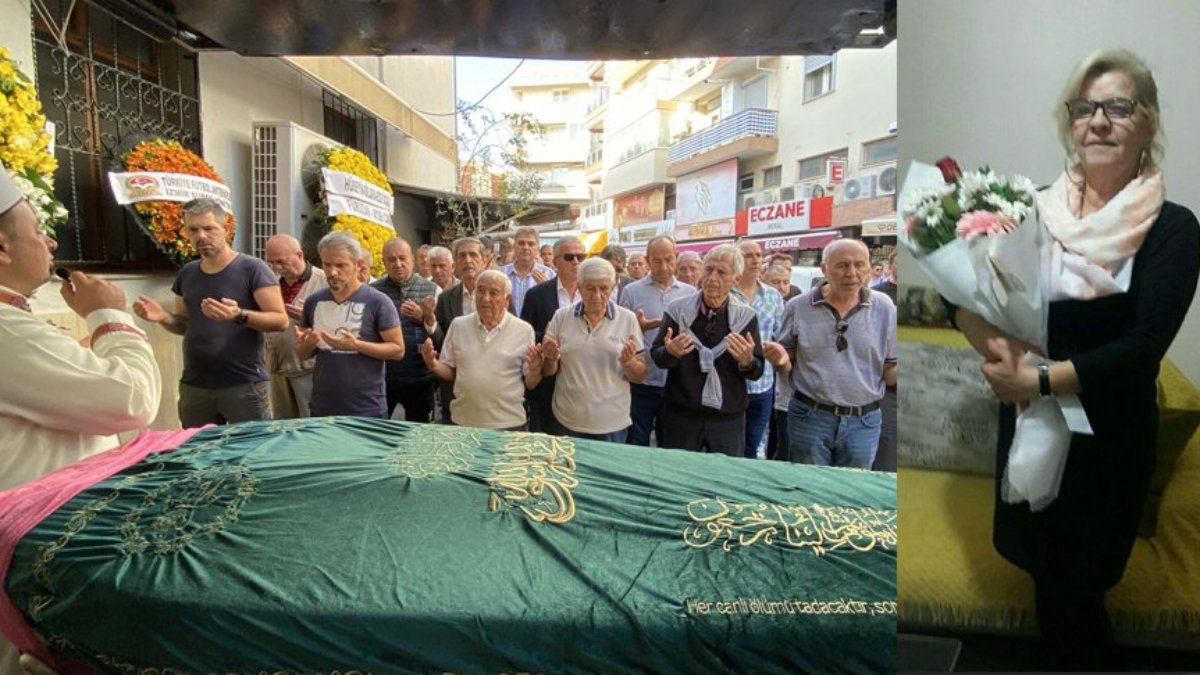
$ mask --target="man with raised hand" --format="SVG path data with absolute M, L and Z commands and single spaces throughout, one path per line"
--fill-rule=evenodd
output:
M 887 387 L 896 383 L 896 308 L 887 295 L 867 288 L 865 283 L 871 272 L 868 250 L 862 241 L 841 238 L 825 246 L 820 267 L 826 279 L 816 287 L 788 302 L 779 339 L 780 348 L 770 352 L 792 352 L 788 354 L 774 354 L 780 371 L 789 371 L 794 392 L 787 421 L 789 455 L 793 462 L 870 469 L 879 441 L 882 415 L 880 405 Z
M 52 276 L 52 256 L 58 244 L 43 229 L 35 213 L 0 163 L 0 345 L 4 346 L 0 366 L 0 492 L 119 444 L 114 434 L 135 430 L 150 423 L 156 415 L 161 397 L 161 376 L 148 341 L 126 310 L 126 295 L 117 285 L 74 271 L 59 290 L 68 307 L 86 320 L 90 339 L 87 347 L 31 313 L 28 301 Z M 0 673 L 21 673 L 16 648 L 0 635 Z
M 540 344 L 547 326 L 558 309 L 574 305 L 582 299 L 578 285 L 578 268 L 586 256 L 582 242 L 575 236 L 564 236 L 554 243 L 554 262 L 556 277 L 540 284 L 529 290 L 525 299 L 520 317 L 533 327 L 536 339 Z M 530 430 L 535 432 L 560 433 L 552 411 L 554 376 L 544 378 L 537 388 L 529 393 L 527 397 Z
M 397 405 L 402 405 L 407 422 L 430 422 L 433 406 L 434 381 L 432 373 L 425 367 L 419 352 L 420 345 L 427 337 L 424 326 L 434 321 L 434 299 L 437 289 L 434 283 L 420 277 L 414 270 L 414 257 L 410 246 L 403 238 L 395 237 L 385 243 L 382 249 L 386 275 L 371 286 L 385 295 L 393 302 L 400 316 L 405 352 L 404 359 L 388 361 L 386 365 L 386 388 L 388 416 L 392 415 Z
M 224 208 L 212 199 L 197 198 L 182 205 L 184 234 L 201 257 L 182 267 L 171 289 L 177 295 L 174 311 L 168 311 L 149 296 L 140 296 L 132 307 L 137 315 L 183 337 L 184 369 L 180 384 L 178 410 L 181 423 L 185 428 L 271 418 L 268 377 L 264 361 L 264 333 L 290 328 L 277 278 L 262 260 L 233 251 L 227 241 L 229 226 Z
M 403 359 L 405 349 L 398 313 L 393 303 L 386 295 L 361 282 L 361 244 L 347 232 L 332 232 L 321 239 L 318 249 L 329 286 L 310 297 L 297 330 L 298 355 L 303 359 L 315 358 L 312 412 L 314 416 L 346 415 L 386 418 L 388 413 L 385 385 L 385 361 Z
M 634 312 L 641 330 L 644 345 L 652 345 L 657 336 L 665 308 L 673 301 L 697 293 L 696 288 L 675 278 L 677 260 L 675 243 L 669 235 L 658 235 L 648 243 L 646 251 L 650 273 L 641 279 L 628 285 L 621 294 L 618 304 Z M 625 442 L 632 445 L 649 446 L 652 429 L 660 444 L 662 439 L 661 414 L 664 387 L 667 379 L 667 371 L 657 365 L 650 359 L 646 359 L 646 374 L 642 381 L 630 384 L 631 400 L 630 414 L 632 423 Z
M 310 412 L 313 361 L 301 361 L 296 353 L 295 330 L 267 333 L 266 344 L 266 363 L 270 378 L 270 398 L 273 417 L 277 419 L 308 417 Z M 312 265 L 305 259 L 299 241 L 289 234 L 277 234 L 268 239 L 264 247 L 265 259 L 272 271 L 279 275 L 280 288 L 291 327 L 296 326 L 301 316 L 306 299 L 315 292 L 327 287 L 324 271 Z

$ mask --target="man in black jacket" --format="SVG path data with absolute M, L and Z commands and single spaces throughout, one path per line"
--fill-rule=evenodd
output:
M 423 363 L 419 348 L 427 336 L 424 325 L 433 322 L 434 306 L 429 300 L 436 295 L 436 285 L 415 273 L 412 248 L 404 239 L 397 237 L 385 243 L 381 252 L 387 275 L 371 285 L 386 295 L 394 302 L 401 319 L 402 333 L 405 345 L 405 357 L 398 361 L 388 361 L 386 365 L 386 388 L 388 415 L 392 415 L 397 405 L 403 406 L 406 420 L 412 422 L 430 422 L 433 405 L 433 376 Z

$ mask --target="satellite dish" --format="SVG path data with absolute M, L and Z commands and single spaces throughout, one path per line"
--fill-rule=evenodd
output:
M 878 183 L 881 191 L 885 193 L 891 193 L 895 192 L 897 171 L 895 167 L 888 167 L 882 171 L 879 175 Z
M 301 159 L 301 178 L 304 192 L 313 203 L 319 203 L 321 199 L 321 166 L 320 157 L 322 153 L 326 152 L 331 148 L 321 143 L 313 143 L 304 152 Z

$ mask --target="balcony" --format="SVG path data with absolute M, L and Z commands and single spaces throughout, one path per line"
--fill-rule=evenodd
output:
M 776 152 L 778 148 L 777 127 L 777 111 L 762 109 L 746 109 L 708 128 L 693 134 L 671 145 L 668 152 L 670 176 L 679 176 L 731 158 L 747 159 Z
M 600 182 L 603 165 L 603 148 L 597 148 L 589 152 L 587 159 L 585 163 L 584 173 L 589 183 L 596 183 Z
M 664 147 L 650 148 L 607 169 L 603 176 L 601 188 L 601 198 L 606 199 L 662 184 L 674 182 L 667 172 L 667 149 Z

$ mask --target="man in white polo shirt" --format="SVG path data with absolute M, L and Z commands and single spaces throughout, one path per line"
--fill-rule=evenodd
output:
M 553 395 L 553 413 L 568 435 L 581 438 L 623 443 L 630 425 L 630 382 L 641 382 L 646 372 L 642 334 L 635 313 L 618 305 L 611 299 L 617 282 L 613 265 L 601 258 L 590 258 L 579 266 L 578 279 L 583 301 L 559 309 L 548 324 L 542 344 L 545 375 L 558 375 Z
M 507 276 L 497 270 L 485 270 L 476 279 L 474 295 L 475 312 L 454 319 L 448 328 L 439 357 L 430 338 L 423 343 L 421 351 L 426 366 L 440 378 L 453 384 L 454 397 L 450 404 L 452 424 L 482 428 L 519 431 L 525 428 L 524 392 L 538 385 L 542 376 L 542 352 L 535 343 L 532 326 L 507 312 L 511 297 L 511 286 Z

